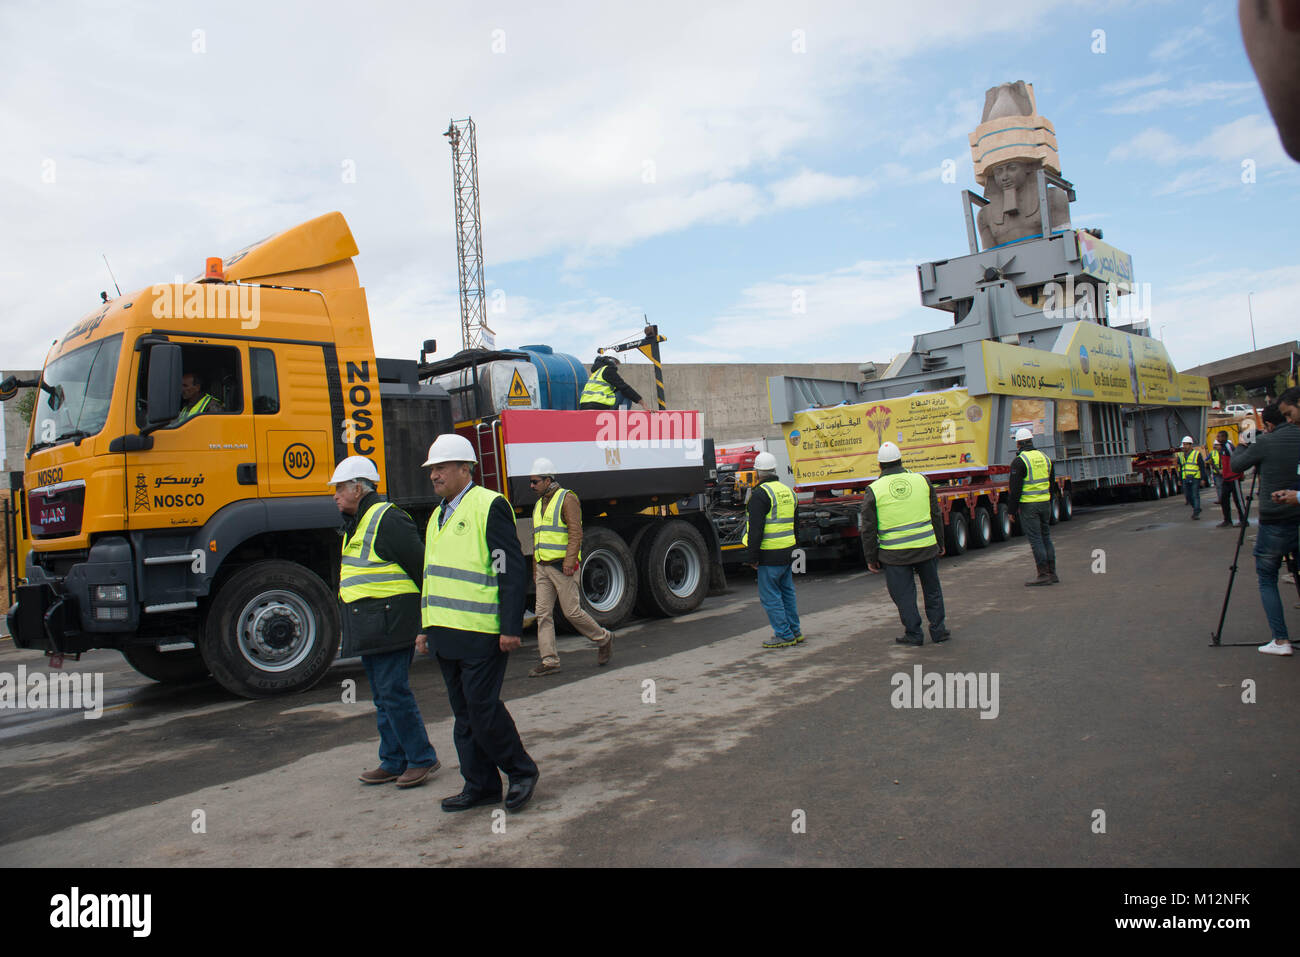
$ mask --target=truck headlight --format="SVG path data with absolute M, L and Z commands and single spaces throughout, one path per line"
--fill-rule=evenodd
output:
M 99 585 L 95 586 L 94 600 L 98 602 L 123 602 L 127 600 L 127 586 L 124 584 L 116 585 Z

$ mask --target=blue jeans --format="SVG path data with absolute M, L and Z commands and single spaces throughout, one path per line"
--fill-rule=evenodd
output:
M 1200 495 L 1200 479 L 1187 478 L 1183 480 L 1184 493 L 1186 501 L 1193 509 L 1193 513 L 1198 515 L 1201 510 Z
M 432 766 L 437 761 L 436 752 L 429 740 L 418 706 L 409 686 L 409 668 L 413 655 L 411 648 L 392 652 L 362 656 L 362 662 L 368 678 L 377 712 L 377 721 L 380 738 L 380 766 L 386 773 L 399 774 L 408 768 Z
M 1300 526 L 1259 524 L 1254 550 L 1261 600 L 1274 640 L 1288 640 L 1288 633 L 1283 611 L 1283 606 L 1278 587 L 1278 575 L 1284 556 L 1296 550 L 1300 542 Z
M 801 626 L 798 615 L 791 565 L 760 565 L 758 567 L 758 585 L 760 601 L 767 615 L 776 638 L 789 639 L 802 635 Z

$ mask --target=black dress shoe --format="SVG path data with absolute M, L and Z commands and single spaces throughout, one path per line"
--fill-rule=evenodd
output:
M 933 643 L 941 643 L 950 639 L 951 635 L 950 631 L 944 631 L 937 634 L 931 633 L 931 639 Z
M 913 639 L 905 635 L 895 639 L 896 643 L 911 646 L 919 646 L 923 645 L 924 639 L 920 637 Z
M 505 802 L 506 810 L 513 812 L 521 810 L 529 801 L 533 795 L 538 779 L 538 775 L 530 778 L 511 783 L 507 791 Z
M 458 794 L 445 798 L 441 802 L 441 806 L 444 811 L 451 812 L 467 810 L 476 807 L 500 803 L 502 795 L 482 794 L 466 789 Z

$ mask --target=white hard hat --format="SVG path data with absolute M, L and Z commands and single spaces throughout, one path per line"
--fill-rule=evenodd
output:
M 473 463 L 477 460 L 471 443 L 464 437 L 453 433 L 449 433 L 438 436 L 429 448 L 428 458 L 423 465 L 428 466 L 449 462 L 460 462 Z
M 1194 441 L 1191 436 L 1185 436 L 1181 440 L 1182 444 L 1193 444 Z
M 554 464 L 550 459 L 544 457 L 540 457 L 535 459 L 529 472 L 530 476 L 554 476 L 556 473 L 556 468 Z
M 777 468 L 777 462 L 775 456 L 768 452 L 759 452 L 754 459 L 754 468 L 759 471 L 775 471 Z
M 1024 441 L 1032 441 L 1033 437 L 1033 433 L 1030 429 L 1021 427 L 1015 434 L 1015 441 L 1019 442 Z
M 880 464 L 887 464 L 897 462 L 901 460 L 901 451 L 895 443 L 886 441 L 880 445 L 877 457 Z
M 350 456 L 339 463 L 330 479 L 328 484 L 335 485 L 358 479 L 367 479 L 378 484 L 380 479 L 377 468 L 371 459 L 363 456 Z

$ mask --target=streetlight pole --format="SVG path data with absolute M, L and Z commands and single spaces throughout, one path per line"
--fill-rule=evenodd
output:
M 1250 323 L 1252 335 L 1252 351 L 1258 350 L 1257 349 L 1255 338 L 1255 332 L 1253 322 L 1253 310 L 1251 302 L 1251 297 L 1253 296 L 1253 292 L 1248 293 L 1248 294 L 1248 312 L 1250 319 Z

